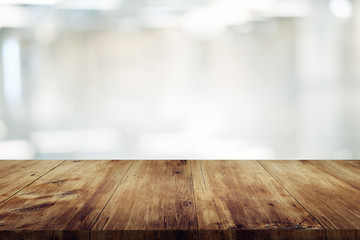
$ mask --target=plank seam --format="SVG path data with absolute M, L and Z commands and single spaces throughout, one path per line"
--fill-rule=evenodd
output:
M 1 204 L 8 200 L 9 200 L 17 194 L 35 182 L 52 171 L 56 168 L 63 164 L 63 163 L 67 161 L 65 160 L 63 161 L 48 171 L 46 172 L 42 175 L 25 186 L 17 191 L 13 194 L 8 197 L 2 201 L 0 203 Z
M 326 229 L 317 218 L 316 218 L 301 204 L 288 190 L 288 189 L 281 184 L 276 177 L 273 176 L 261 163 L 257 160 L 256 160 L 259 165 L 273 178 L 274 178 L 276 182 L 277 181 L 282 188 L 287 191 L 290 196 L 296 201 L 297 201 L 302 208 L 310 214 L 310 216 L 314 218 L 324 230 L 325 232 L 325 239 L 327 239 L 327 231 Z
M 117 185 L 115 189 L 106 203 L 103 208 L 100 212 L 98 216 L 95 219 L 95 220 L 90 229 L 90 231 L 89 236 L 91 240 L 91 233 L 94 226 L 98 221 L 101 215 L 108 204 L 112 198 L 118 188 L 121 184 L 134 162 L 132 161 L 130 165 L 124 174 L 121 180 L 118 185 Z
M 325 162 L 327 166 L 336 170 L 342 173 L 352 179 L 359 180 L 359 178 L 358 177 L 348 173 L 343 170 L 344 167 L 345 169 L 345 167 L 344 165 L 342 169 L 341 167 L 339 168 L 334 166 L 329 163 L 329 162 L 342 161 L 344 160 L 333 160 L 335 161 L 329 160 L 323 160 L 321 161 Z M 351 182 L 350 184 L 347 182 L 349 181 L 345 179 L 342 181 L 344 181 L 348 184 L 351 186 L 352 186 Z
M 197 209 L 196 200 L 194 188 L 193 174 L 192 167 L 192 161 L 190 160 L 191 175 L 192 187 L 192 188 L 194 203 L 195 210 L 196 222 L 198 234 L 198 240 L 200 240 L 200 232 L 198 222 L 198 216 Z
M 206 184 L 203 172 L 202 161 L 200 161 L 200 166 L 202 178 L 204 183 L 205 188 L 206 192 L 207 190 Z

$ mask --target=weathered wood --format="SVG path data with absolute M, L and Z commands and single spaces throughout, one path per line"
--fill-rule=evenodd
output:
M 37 239 L 186 239 L 360 239 L 360 161 L 0 161 L 0 197 L 4 200 L 0 204 L 0 240 Z
M 0 163 L 0 203 L 1 203 L 17 192 L 33 182 L 63 162 L 64 161 L 60 161 L 26 160 L 22 161 L 18 160 L 2 160 Z
M 193 166 L 194 188 L 198 221 L 200 233 L 200 239 L 324 239 L 324 230 L 298 202 L 284 190 L 276 180 L 261 167 L 257 161 L 193 161 Z
M 331 168 L 332 166 L 333 173 L 342 178 L 343 179 L 351 178 L 352 180 L 356 179 L 360 182 L 360 161 L 356 160 L 327 160 L 325 161 Z M 323 163 L 324 161 L 314 161 L 314 163 Z
M 194 203 L 193 188 L 190 161 L 183 160 L 165 161 L 135 161 L 133 165 L 100 216 L 99 221 L 95 224 L 91 234 L 92 239 L 197 239 L 197 232 L 196 215 Z
M 358 162 L 319 161 L 313 161 L 303 160 L 301 161 L 260 161 L 261 165 L 287 189 L 326 229 L 328 239 L 360 239 L 360 185 L 359 174 L 360 166 Z
M 121 181 L 131 165 L 132 161 L 67 161 L 49 173 L 15 195 L 11 198 L 0 205 L 0 239 L 20 239 L 25 234 L 27 239 L 69 239 L 84 238 L 89 239 L 89 231 L 94 223 L 96 218 L 100 213 Z

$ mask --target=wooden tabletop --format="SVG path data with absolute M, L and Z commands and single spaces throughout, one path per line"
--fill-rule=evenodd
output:
M 34 160 L 28 161 L 4 161 L 0 162 L 0 240 L 35 239 L 199 239 L 360 239 L 360 161 L 253 161 L 157 160 L 127 161 L 123 160 L 53 161 Z

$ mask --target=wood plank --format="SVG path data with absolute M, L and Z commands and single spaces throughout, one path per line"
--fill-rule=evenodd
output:
M 326 163 L 332 167 L 334 172 L 338 175 L 343 179 L 351 178 L 360 181 L 360 161 L 358 160 L 327 160 Z M 316 161 L 319 162 L 321 161 Z M 321 163 L 323 162 L 322 160 Z
M 324 230 L 298 202 L 282 188 L 278 182 L 269 174 L 264 170 L 258 162 L 254 161 L 193 161 L 193 168 L 194 188 L 198 221 L 200 233 L 200 239 L 324 239 Z
M 360 161 L 159 161 L 66 161 L 45 175 L 44 170 L 56 161 L 0 161 L 0 193 L 7 198 L 15 193 L 12 197 L 0 204 L 0 239 L 137 239 L 325 239 L 360 239 Z M 323 229 L 307 211 L 317 218 L 326 229 L 326 237 Z
M 259 161 L 264 167 L 269 172 L 326 228 L 328 239 L 360 239 L 360 185 L 359 176 L 354 174 L 359 172 L 359 164 L 355 162 L 351 163 L 340 163 L 332 161 L 316 161 L 302 160 L 300 161 Z
M 90 230 L 94 223 L 96 218 L 100 213 L 121 181 L 131 165 L 132 161 L 67 161 L 28 187 L 21 191 L 10 199 L 0 205 L 0 239 L 20 239 L 25 236 L 28 239 L 69 239 L 84 238 L 89 239 Z
M 42 176 L 63 162 L 64 161 L 52 160 L 54 161 L 34 160 L 26 160 L 22 161 L 18 160 L 0 160 L 0 204 L 14 194 L 23 188 L 35 181 Z
M 183 160 L 179 160 L 166 161 L 158 160 L 156 161 L 135 161 L 131 168 L 101 215 L 98 222 L 95 224 L 91 234 L 92 239 L 197 239 L 197 232 L 196 215 L 194 203 L 193 190 L 190 161 Z

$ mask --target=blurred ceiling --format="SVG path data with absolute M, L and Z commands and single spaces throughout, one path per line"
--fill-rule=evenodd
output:
M 118 28 L 124 25 L 124 19 L 127 24 L 131 24 L 147 28 L 168 28 L 188 26 L 196 27 L 214 23 L 227 26 L 232 25 L 240 25 L 250 21 L 255 21 L 277 17 L 300 17 L 308 15 L 311 11 L 311 2 L 306 0 L 259 0 L 247 1 L 225 0 L 196 0 L 192 1 L 188 0 L 172 0 L 168 1 L 162 0 L 0 0 L 0 28 L 12 28 L 37 27 L 44 24 L 51 25 L 56 25 L 57 28 L 63 28 L 68 30 L 77 29 L 89 30 L 110 27 L 111 29 Z

